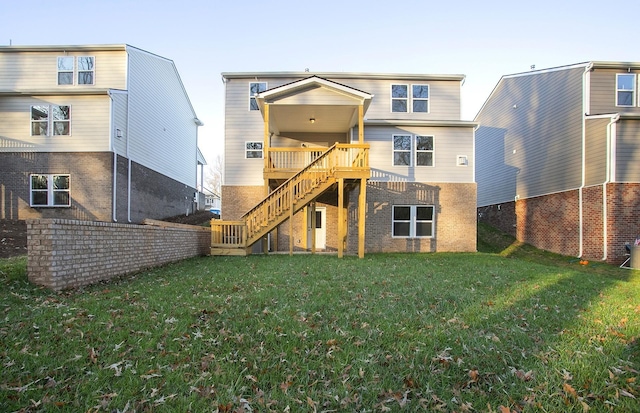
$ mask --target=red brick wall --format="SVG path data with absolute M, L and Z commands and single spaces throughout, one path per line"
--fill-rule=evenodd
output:
M 515 236 L 519 240 L 530 244 L 538 248 L 569 256 L 579 256 L 580 250 L 579 190 L 575 190 L 533 198 L 518 200 L 517 202 L 497 205 L 478 208 L 478 219 Z M 612 264 L 618 264 L 624 260 L 625 242 L 632 242 L 640 232 L 640 184 L 632 183 L 611 183 L 606 185 L 607 211 L 606 258 L 605 254 L 605 241 L 603 195 L 603 186 L 599 185 L 583 188 L 583 227 L 582 258 L 590 260 L 605 260 Z M 515 223 L 514 231 L 509 231 L 511 222 Z

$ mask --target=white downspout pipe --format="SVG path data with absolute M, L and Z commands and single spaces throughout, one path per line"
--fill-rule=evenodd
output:
M 113 163 L 112 202 L 112 221 L 117 223 L 117 210 L 116 212 L 117 204 L 117 153 L 115 148 L 114 139 L 114 124 L 113 101 L 113 97 L 111 92 L 109 89 L 108 94 L 110 101 L 110 126 L 109 130 L 110 135 L 109 139 L 111 151 L 113 154 Z
M 589 63 L 584 69 L 583 78 L 583 106 L 581 139 L 582 137 L 581 150 L 581 184 L 579 188 L 579 250 L 578 257 L 581 258 L 583 254 L 584 228 L 583 194 L 583 191 L 586 184 L 586 117 L 590 112 L 590 73 L 593 67 L 593 63 Z
M 615 151 L 616 147 L 615 142 L 617 135 L 617 123 L 620 117 L 618 113 L 610 118 L 611 119 L 607 126 L 606 165 L 606 177 L 603 183 L 603 188 L 602 192 L 603 202 L 602 208 L 603 212 L 603 254 L 602 261 L 606 261 L 608 254 L 608 222 L 607 193 L 607 184 L 613 181 L 615 182 Z

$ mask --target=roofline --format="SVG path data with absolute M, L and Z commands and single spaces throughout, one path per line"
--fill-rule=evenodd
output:
M 477 127 L 478 123 L 476 122 L 460 120 L 396 120 L 374 119 L 370 120 L 365 118 L 364 122 L 365 126 L 436 126 L 459 127 Z
M 320 77 L 316 75 L 313 75 L 309 77 L 272 88 L 259 93 L 256 97 L 266 99 L 272 96 L 277 96 L 288 91 L 294 89 L 303 88 L 310 84 L 318 84 L 346 93 L 358 96 L 363 99 L 371 99 L 374 95 L 331 80 Z
M 279 72 L 221 72 L 222 79 L 241 79 L 245 78 L 249 79 L 272 78 L 305 78 L 315 76 L 322 78 L 359 79 L 364 78 L 371 79 L 394 80 L 449 80 L 464 81 L 466 75 L 458 74 L 426 74 L 376 73 L 354 72 L 292 72 L 283 71 Z
M 113 90 L 109 89 L 75 89 L 73 90 L 69 89 L 67 90 L 40 90 L 36 91 L 30 90 L 26 90 L 0 91 L 0 95 L 5 96 L 64 96 L 87 95 L 107 95 Z
M 37 51 L 89 51 L 87 50 L 96 51 L 124 51 L 130 46 L 126 44 L 104 44 L 100 45 L 20 45 L 0 46 L 0 52 L 14 52 Z

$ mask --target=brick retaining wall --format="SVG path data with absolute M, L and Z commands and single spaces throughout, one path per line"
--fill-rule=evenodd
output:
M 27 266 L 28 280 L 36 284 L 56 290 L 79 287 L 191 257 L 209 255 L 211 237 L 209 229 L 177 224 L 170 227 L 166 227 L 59 219 L 29 219 L 27 225 L 28 262 Z

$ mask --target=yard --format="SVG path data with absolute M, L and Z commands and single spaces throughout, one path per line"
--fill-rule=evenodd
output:
M 197 258 L 81 290 L 57 293 L 34 287 L 25 280 L 25 257 L 0 259 L 0 411 L 7 411 L 230 412 L 439 411 L 470 412 L 572 411 L 577 412 L 640 411 L 640 273 L 543 253 L 485 229 L 479 248 L 488 252 L 473 254 L 373 254 L 361 259 L 319 255 L 227 257 Z

